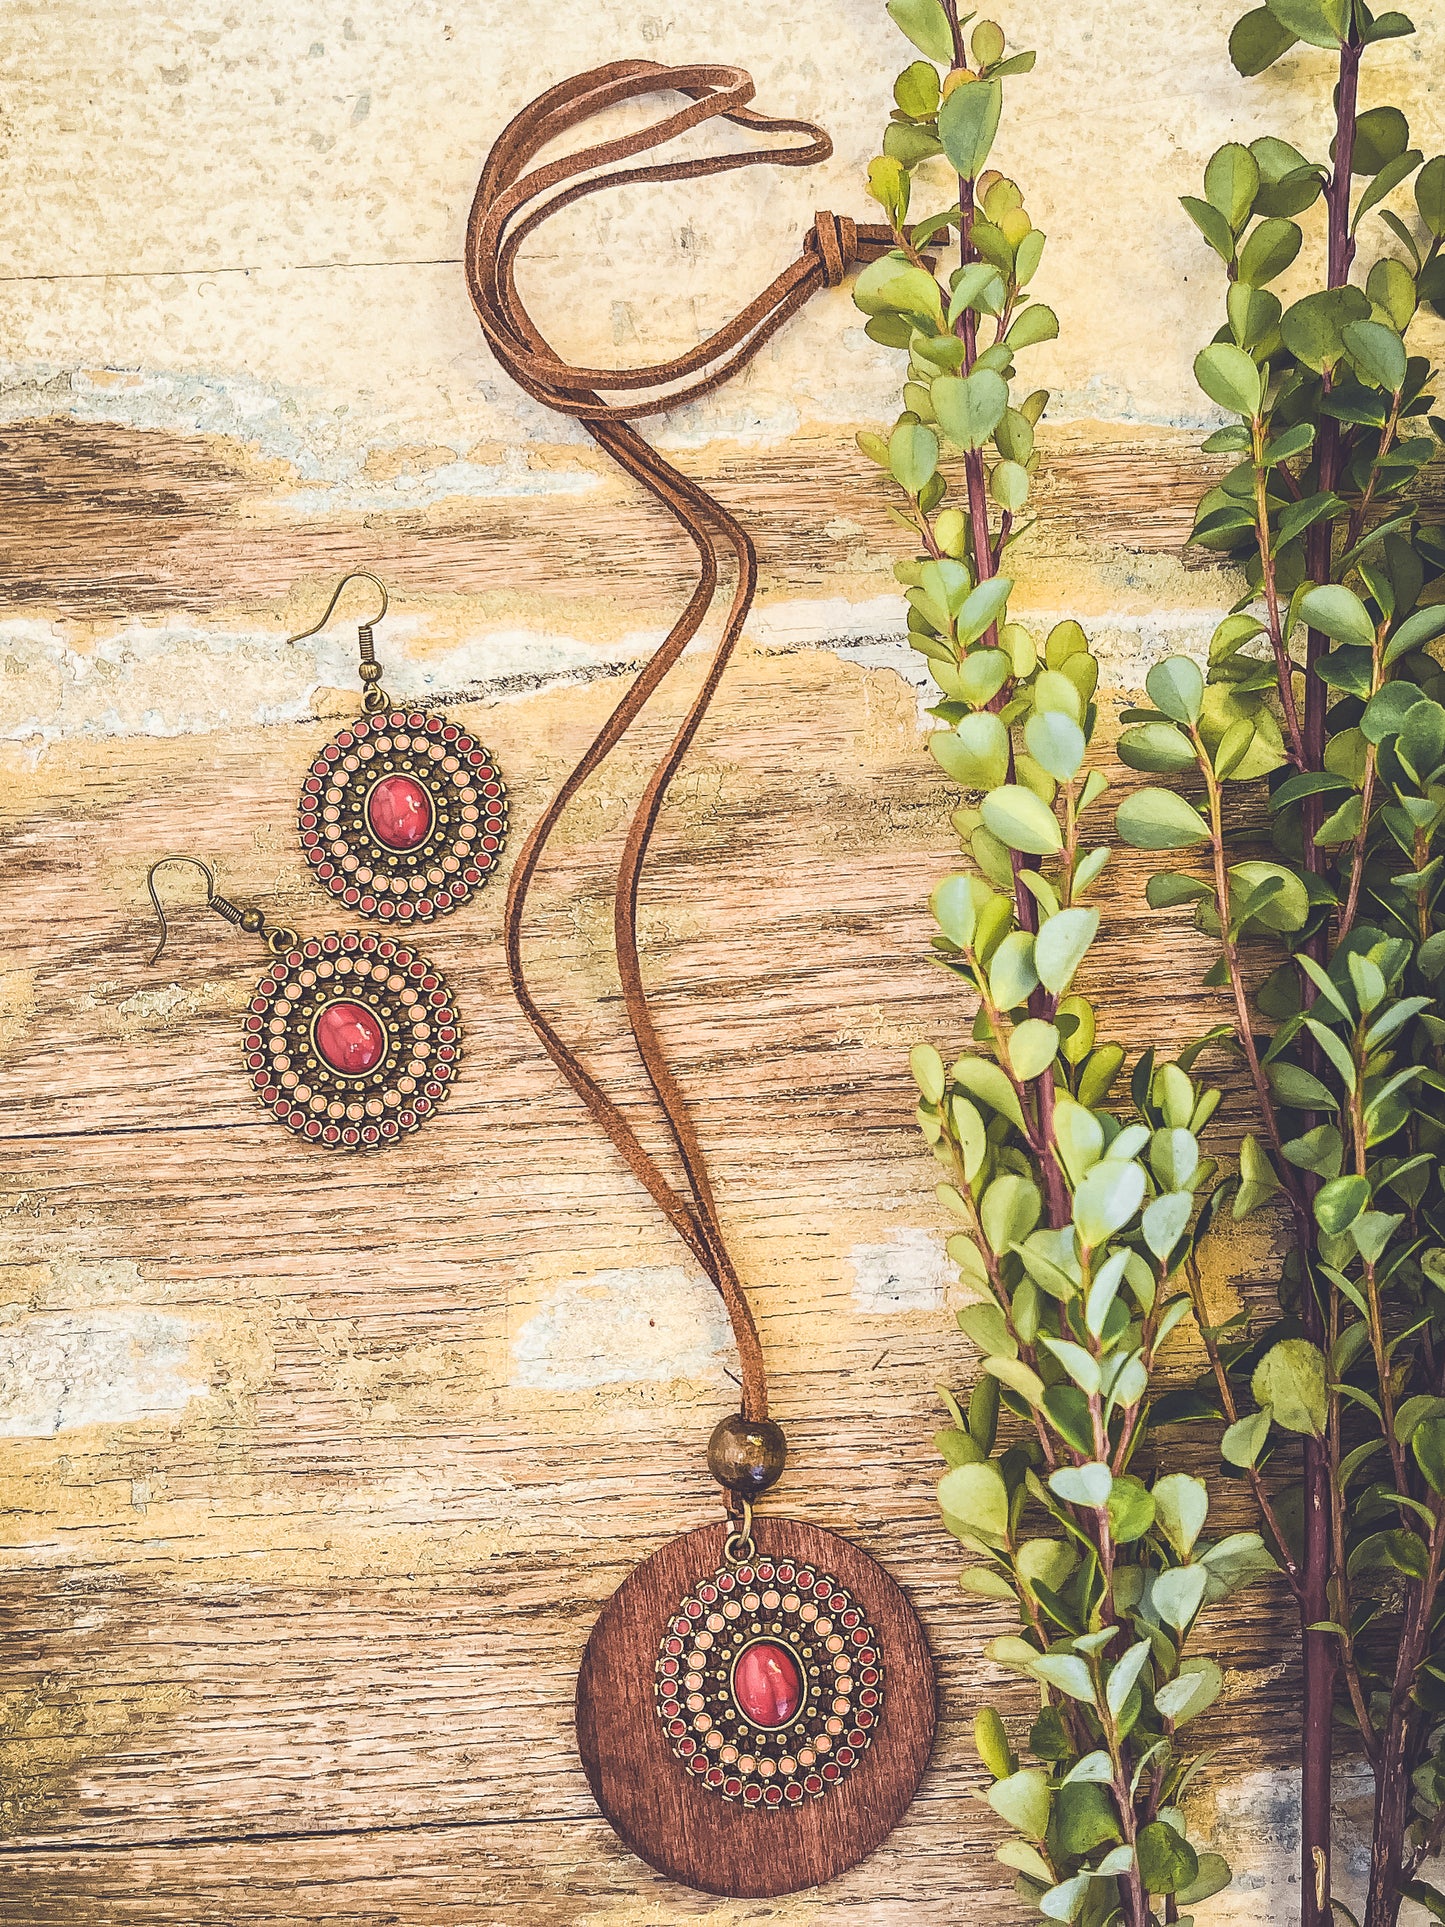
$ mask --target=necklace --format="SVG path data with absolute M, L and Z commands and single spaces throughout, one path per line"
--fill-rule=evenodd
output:
M 820 212 L 798 259 L 723 329 L 677 360 L 622 372 L 571 366 L 552 350 L 523 307 L 514 282 L 518 248 L 548 215 L 586 194 L 624 183 L 691 178 L 758 163 L 810 166 L 831 154 L 829 138 L 811 123 L 754 112 L 752 79 L 739 68 L 621 61 L 563 81 L 523 109 L 493 145 L 474 198 L 466 245 L 467 284 L 484 333 L 498 360 L 531 398 L 582 423 L 595 442 L 677 519 L 697 549 L 701 576 L 685 610 L 532 829 L 515 863 L 504 936 L 512 989 L 546 1050 L 721 1295 L 739 1350 L 741 1407 L 713 1431 L 707 1461 L 727 1497 L 727 1517 L 667 1543 L 630 1574 L 596 1620 L 580 1667 L 575 1708 L 578 1749 L 597 1803 L 624 1843 L 656 1869 L 696 1889 L 736 1897 L 772 1897 L 820 1884 L 871 1854 L 908 1808 L 931 1750 L 936 1715 L 934 1666 L 917 1614 L 884 1568 L 849 1540 L 797 1519 L 752 1515 L 752 1502 L 781 1476 L 787 1447 L 769 1413 L 766 1370 L 755 1324 L 718 1215 L 703 1148 L 657 1033 L 642 981 L 635 912 L 645 859 L 662 800 L 713 698 L 754 596 L 757 568 L 751 538 L 722 505 L 658 454 L 631 422 L 707 393 L 739 368 L 821 287 L 841 285 L 850 264 L 889 252 L 893 234 Z M 572 796 L 611 752 L 703 625 L 729 555 L 737 574 L 724 626 L 699 690 L 638 802 L 623 848 L 615 897 L 615 950 L 630 1030 L 683 1168 L 676 1185 L 643 1146 L 628 1119 L 537 1004 L 527 983 L 521 941 L 528 890 L 552 833 Z M 758 134 L 804 135 L 807 144 L 622 166 L 717 116 Z M 542 148 L 604 111 L 663 92 L 686 103 L 631 133 L 534 166 Z

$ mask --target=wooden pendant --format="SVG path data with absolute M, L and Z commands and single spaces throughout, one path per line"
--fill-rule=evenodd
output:
M 924 1631 L 905 1595 L 883 1567 L 850 1541 L 801 1520 L 754 1518 L 751 1543 L 740 1552 L 723 1522 L 674 1539 L 632 1572 L 603 1609 L 589 1638 L 578 1676 L 575 1728 L 582 1762 L 598 1806 L 625 1844 L 658 1871 L 697 1890 L 738 1898 L 773 1897 L 820 1885 L 872 1854 L 908 1809 L 931 1752 L 936 1722 L 936 1675 Z

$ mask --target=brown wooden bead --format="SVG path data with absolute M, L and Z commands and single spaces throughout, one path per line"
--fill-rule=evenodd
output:
M 721 1421 L 711 1436 L 708 1448 L 708 1464 L 714 1478 L 727 1489 L 745 1498 L 756 1496 L 773 1486 L 781 1476 L 786 1462 L 786 1441 L 781 1428 L 771 1420 L 750 1421 L 739 1412 Z

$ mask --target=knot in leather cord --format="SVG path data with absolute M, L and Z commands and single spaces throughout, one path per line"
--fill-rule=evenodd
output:
M 648 60 L 614 62 L 559 83 L 523 109 L 499 136 L 482 170 L 468 224 L 465 261 L 469 292 L 481 327 L 497 359 L 529 397 L 580 422 L 598 445 L 675 517 L 694 545 L 700 566 L 697 585 L 683 612 L 535 824 L 516 858 L 505 915 L 504 939 L 513 993 L 550 1056 L 717 1288 L 728 1313 L 740 1356 L 742 1411 L 751 1421 L 767 1417 L 766 1375 L 756 1327 L 725 1238 L 703 1153 L 684 1095 L 660 1042 L 642 977 L 635 919 L 642 871 L 663 797 L 703 719 L 743 627 L 756 587 L 757 561 L 749 535 L 721 503 L 663 458 L 631 425 L 631 420 L 703 396 L 745 365 L 816 290 L 841 285 L 852 262 L 876 257 L 896 244 L 890 230 L 819 213 L 798 258 L 730 321 L 697 347 L 667 362 L 631 369 L 596 369 L 569 364 L 544 338 L 521 302 L 514 277 L 519 246 L 548 216 L 585 195 L 622 184 L 694 178 L 757 164 L 812 166 L 832 154 L 828 136 L 808 121 L 767 116 L 751 108 L 753 81 L 740 67 L 700 64 L 671 68 Z M 704 624 L 729 554 L 737 575 L 722 632 L 699 689 L 635 808 L 619 865 L 614 913 L 616 952 L 628 1024 L 681 1163 L 684 1182 L 676 1185 L 644 1146 L 628 1118 L 539 1006 L 527 980 L 521 941 L 527 894 L 547 843 L 570 799 L 612 751 Z M 715 117 L 754 133 L 802 136 L 805 142 L 623 165 Z M 554 141 L 608 110 L 663 93 L 683 101 L 638 129 L 544 162 L 537 158 Z

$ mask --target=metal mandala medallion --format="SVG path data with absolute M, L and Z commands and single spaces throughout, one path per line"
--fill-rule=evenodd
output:
M 656 1661 L 655 1708 L 672 1752 L 703 1785 L 744 1807 L 772 1809 L 823 1796 L 853 1768 L 874 1738 L 883 1708 L 883 1665 L 877 1637 L 850 1594 L 831 1575 L 794 1562 L 765 1560 L 722 1567 L 698 1580 L 669 1619 Z
M 454 909 L 485 884 L 499 860 L 508 825 L 505 791 L 490 753 L 459 726 L 438 715 L 390 710 L 360 717 L 320 751 L 304 783 L 298 814 L 302 845 L 318 879 L 343 905 L 381 921 L 425 920 Z
M 462 1034 L 449 989 L 438 970 L 404 943 L 370 932 L 346 932 L 309 940 L 275 958 L 251 1000 L 243 1031 L 245 1059 L 260 1103 L 299 1137 L 329 1147 L 358 1150 L 378 1149 L 417 1128 L 448 1096 L 462 1056 Z

